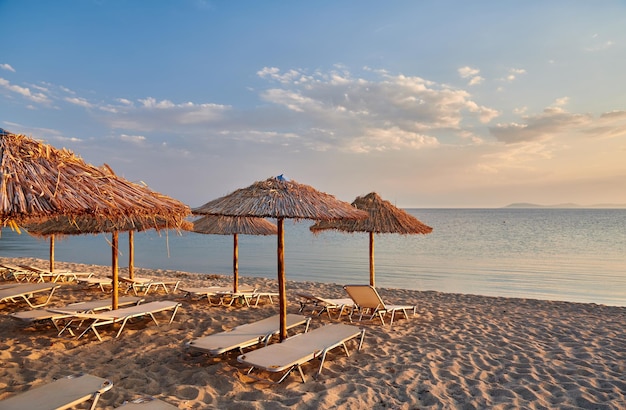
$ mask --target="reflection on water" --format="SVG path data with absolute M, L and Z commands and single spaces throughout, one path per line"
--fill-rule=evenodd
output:
M 398 235 L 388 234 L 375 236 L 375 257 L 377 286 L 501 296 L 524 297 L 598 303 L 626 306 L 626 210 L 574 209 L 417 209 L 408 211 L 435 229 L 428 235 Z M 368 248 L 368 234 L 351 234 L 329 231 L 314 235 L 308 231 L 311 221 L 285 222 L 285 264 L 288 279 L 343 283 L 366 283 L 369 277 Z M 142 267 L 208 273 L 231 273 L 233 240 L 231 236 L 145 232 L 135 234 L 135 265 Z M 276 237 L 241 236 L 239 240 L 239 268 L 241 276 L 276 277 Z M 109 235 L 84 235 L 56 241 L 56 260 L 105 265 L 110 264 Z M 0 243 L 0 256 L 21 256 L 48 259 L 48 243 L 25 234 L 19 235 L 4 228 Z M 127 248 L 125 234 L 120 234 L 120 264 L 124 267 Z

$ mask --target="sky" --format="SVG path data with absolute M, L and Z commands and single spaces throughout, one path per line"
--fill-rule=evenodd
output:
M 0 128 L 70 150 L 93 165 L 108 164 L 118 175 L 196 207 L 235 190 L 279 174 L 348 201 L 374 191 L 401 208 L 498 207 L 521 202 L 540 204 L 626 204 L 626 5 L 625 1 L 533 0 L 520 1 L 408 0 L 282 1 L 178 0 L 0 0 Z

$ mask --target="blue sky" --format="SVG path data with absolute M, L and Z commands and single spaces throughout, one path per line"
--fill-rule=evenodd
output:
M 626 203 L 626 3 L 622 1 L 246 1 L 0 0 L 3 29 L 0 38 L 0 127 L 70 149 L 92 164 L 108 163 L 118 174 L 194 206 L 275 175 L 282 174 L 348 201 L 373 191 L 401 207 L 501 207 L 513 202 L 554 203 Z

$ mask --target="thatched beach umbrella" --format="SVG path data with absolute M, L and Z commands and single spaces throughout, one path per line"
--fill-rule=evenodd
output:
M 347 232 L 369 232 L 369 251 L 370 285 L 375 287 L 374 248 L 374 233 L 420 234 L 427 234 L 432 232 L 432 228 L 426 225 L 405 211 L 396 207 L 388 201 L 383 200 L 377 193 L 373 192 L 364 196 L 358 197 L 352 202 L 353 206 L 361 210 L 368 212 L 369 218 L 358 220 L 328 221 L 320 221 L 311 226 L 310 230 L 316 233 L 323 230 L 332 229 Z
M 362 218 L 368 217 L 366 213 L 358 210 L 347 203 L 339 200 L 333 196 L 316 190 L 310 186 L 291 181 L 281 175 L 263 181 L 259 181 L 246 188 L 239 189 L 226 196 L 214 200 L 192 210 L 196 214 L 276 218 L 278 228 L 277 263 L 279 294 L 280 338 L 281 342 L 287 337 L 286 324 L 286 313 L 287 303 L 285 281 L 284 256 L 284 218 L 323 220 Z
M 238 292 L 238 234 L 251 235 L 277 235 L 277 226 L 263 218 L 243 217 L 233 217 L 214 215 L 206 215 L 194 221 L 192 231 L 197 233 L 225 235 L 233 235 L 233 293 Z
M 65 216 L 74 219 L 83 217 L 92 219 L 99 223 L 122 224 L 130 220 L 140 220 L 158 227 L 157 218 L 162 217 L 171 223 L 173 228 L 178 227 L 190 212 L 189 208 L 183 203 L 116 176 L 108 166 L 96 167 L 86 163 L 69 150 L 55 148 L 22 135 L 12 134 L 0 128 L 0 210 L 1 226 L 8 226 L 17 229 L 27 223 L 37 223 L 52 218 Z M 113 265 L 113 306 L 117 308 L 117 263 Z M 115 263 L 117 260 L 117 231 L 114 231 L 112 244 Z

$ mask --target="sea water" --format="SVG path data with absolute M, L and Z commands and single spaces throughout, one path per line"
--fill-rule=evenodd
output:
M 527 209 L 500 208 L 496 209 L 410 209 L 406 210 L 434 229 L 426 235 L 375 234 L 375 269 L 377 286 L 496 296 L 544 299 L 626 306 L 626 209 Z M 313 222 L 306 220 L 297 221 L 285 220 L 285 269 L 288 280 L 311 281 L 334 283 L 369 283 L 369 238 L 367 233 L 351 234 L 333 231 L 312 234 L 308 229 Z M 135 267 L 165 269 L 189 272 L 231 274 L 233 269 L 233 236 L 148 231 L 135 234 Z M 241 276 L 276 278 L 277 241 L 275 236 L 249 236 L 239 235 L 239 271 Z M 55 260 L 105 265 L 111 264 L 110 234 L 74 236 L 56 240 Z M 24 232 L 20 235 L 5 228 L 0 239 L 0 257 L 24 257 L 49 258 L 48 240 L 34 238 Z M 120 237 L 120 267 L 128 266 L 128 236 L 122 233 Z

